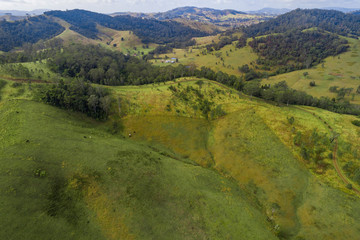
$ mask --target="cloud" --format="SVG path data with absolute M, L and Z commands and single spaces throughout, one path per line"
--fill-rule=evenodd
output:
M 214 2 L 217 4 L 228 4 L 233 2 L 230 0 L 215 0 Z
M 25 1 L 23 0 L 0 0 L 0 4 L 1 2 L 8 3 L 25 3 Z

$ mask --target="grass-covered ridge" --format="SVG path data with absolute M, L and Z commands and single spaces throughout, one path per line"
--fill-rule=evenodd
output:
M 0 122 L 2 126 L 0 137 L 0 190 L 1 194 L 0 209 L 1 215 L 7 218 L 1 218 L 1 239 L 36 239 L 41 238 L 68 239 L 168 239 L 169 235 L 173 239 L 213 239 L 236 238 L 240 236 L 244 239 L 277 239 L 272 230 L 274 226 L 268 222 L 259 207 L 249 202 L 250 196 L 233 182 L 210 170 L 200 167 L 194 162 L 172 153 L 161 147 L 151 147 L 110 134 L 106 126 L 75 113 L 67 112 L 51 106 L 29 100 L 26 96 L 20 97 L 9 96 L 15 91 L 8 83 L 5 97 L 0 103 Z
M 131 138 L 166 146 L 182 156 L 194 160 L 203 166 L 209 167 L 236 181 L 241 187 L 249 192 L 263 208 L 268 217 L 276 227 L 279 236 L 285 239 L 301 238 L 310 239 L 337 238 L 350 239 L 359 234 L 356 228 L 343 223 L 334 212 L 339 213 L 350 222 L 354 222 L 359 213 L 357 205 L 359 201 L 355 191 L 350 190 L 334 169 L 332 155 L 335 145 L 331 140 L 334 132 L 340 133 L 339 146 L 342 150 L 336 154 L 341 167 L 349 161 L 358 163 L 358 143 L 360 132 L 351 122 L 357 117 L 336 114 L 314 108 L 275 106 L 256 99 L 252 99 L 215 83 L 206 81 L 199 87 L 197 80 L 186 82 L 161 84 L 138 87 L 117 87 L 116 92 L 121 99 L 121 106 L 126 116 L 124 119 L 125 135 L 132 134 Z M 179 90 L 192 87 L 207 95 L 215 105 L 221 105 L 226 115 L 210 121 L 205 119 L 191 98 L 184 102 L 183 96 L 174 96 L 173 87 Z M 298 132 L 302 134 L 301 144 L 312 154 L 306 159 L 302 154 L 303 149 L 296 144 Z M 308 141 L 314 133 L 319 135 L 321 140 Z M 334 229 L 333 224 L 343 227 Z M 198 93 L 193 93 L 193 97 L 197 99 Z M 358 188 L 358 184 L 353 181 L 353 186 Z

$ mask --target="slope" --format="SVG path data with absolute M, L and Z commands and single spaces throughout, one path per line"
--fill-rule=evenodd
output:
M 35 43 L 42 39 L 49 39 L 59 34 L 64 31 L 64 28 L 60 25 L 52 21 L 48 18 L 44 16 L 39 16 L 35 17 L 31 17 L 24 20 L 13 22 L 0 21 L 0 51 L 9 51 L 16 47 L 20 47 L 25 43 Z
M 148 19 L 136 18 L 128 16 L 120 16 L 112 17 L 108 15 L 82 10 L 72 10 L 68 11 L 54 11 L 46 12 L 45 15 L 48 16 L 57 17 L 71 24 L 70 29 L 75 31 L 86 37 L 94 39 L 98 38 L 97 34 L 98 34 L 97 24 L 102 26 L 121 31 L 132 31 L 141 38 L 144 43 L 156 43 L 160 44 L 178 41 L 186 41 L 194 37 L 205 36 L 206 33 L 196 30 L 173 21 L 160 21 L 153 19 Z
M 70 29 L 72 25 L 65 21 L 56 17 L 52 17 L 53 20 L 58 23 L 65 28 L 64 32 L 54 38 L 59 38 L 63 40 L 65 45 L 78 44 L 85 44 L 100 45 L 106 48 L 116 51 L 121 51 L 121 52 L 133 55 L 135 54 L 140 56 L 146 54 L 151 51 L 154 50 L 157 44 L 143 44 L 140 38 L 131 31 L 119 31 L 99 25 L 96 26 L 97 32 L 97 37 L 94 39 L 86 37 Z
M 337 98 L 339 94 L 335 91 L 331 92 L 330 87 L 338 87 L 337 91 L 343 88 L 348 90 L 343 97 L 353 103 L 358 104 L 360 103 L 360 94 L 356 92 L 360 84 L 360 77 L 358 73 L 359 66 L 360 46 L 360 41 L 358 40 L 347 38 L 350 44 L 350 49 L 345 53 L 343 53 L 336 57 L 329 57 L 325 59 L 323 63 L 310 69 L 306 69 L 289 73 L 282 74 L 262 80 L 262 84 L 273 84 L 282 81 L 286 81 L 291 88 L 304 91 L 314 96 L 319 97 L 324 96 L 332 98 Z M 312 81 L 315 81 L 316 86 L 312 87 L 308 84 Z
M 0 221 L 1 230 L 0 239 L 166 239 L 170 236 L 174 239 L 276 239 L 271 230 L 271 226 L 256 204 L 249 203 L 249 195 L 230 180 L 199 166 L 192 161 L 173 154 L 165 149 L 127 140 L 109 133 L 105 125 L 75 113 L 63 111 L 31 100 L 26 96 L 32 92 L 26 87 L 24 95 L 13 97 L 13 84 L 9 81 L 2 92 L 4 98 L 0 103 L 0 122 L 2 126 L 0 137 L 0 213 L 2 217 Z
M 212 168 L 231 179 L 252 195 L 254 201 L 260 204 L 280 237 L 287 239 L 353 239 L 359 234 L 355 219 L 360 215 L 359 200 L 354 191 L 348 189 L 336 172 L 332 164 L 332 157 L 334 146 L 329 140 L 332 133 L 324 122 L 328 122 L 336 132 L 340 133 L 340 142 L 342 142 L 342 154 L 338 155 L 342 166 L 351 161 L 359 163 L 358 155 L 348 153 L 358 152 L 360 136 L 351 122 L 355 117 L 331 113 L 313 108 L 293 107 L 280 107 L 241 95 L 217 83 L 203 80 L 189 78 L 179 82 L 138 87 L 116 87 L 116 94 L 121 98 L 121 108 L 124 118 L 125 134 L 132 133 L 132 138 L 141 141 L 145 141 L 166 146 L 182 156 L 191 159 L 204 166 Z M 303 149 L 295 144 L 298 135 L 305 136 L 300 139 L 308 151 L 321 152 L 321 161 L 313 154 L 306 160 L 302 154 Z M 210 106 L 208 115 L 204 115 L 204 101 Z M 320 135 L 318 142 L 306 142 Z M 294 122 L 290 121 L 293 116 Z
M 324 30 L 346 36 L 359 36 L 360 34 L 359 30 L 360 26 L 359 16 L 354 14 L 346 14 L 338 11 L 332 10 L 310 9 L 297 9 L 292 11 L 279 16 L 279 17 L 270 20 L 256 25 L 251 26 L 243 31 L 252 37 L 276 33 L 283 33 L 290 30 L 297 29 L 306 29 L 316 27 L 318 27 Z

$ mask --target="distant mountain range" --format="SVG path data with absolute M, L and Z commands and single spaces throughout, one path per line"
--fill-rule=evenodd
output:
M 32 15 L 30 16 L 36 15 L 40 15 L 47 11 L 50 11 L 47 9 L 38 9 L 36 10 L 28 11 L 12 10 L 0 10 L 0 16 L 8 15 L 19 16 L 23 16 Z
M 225 10 L 221 10 L 208 8 L 188 7 L 182 7 L 164 12 L 158 13 L 147 13 L 149 14 L 142 13 L 120 12 L 114 13 L 110 15 L 113 16 L 129 15 L 134 17 L 151 18 L 159 20 L 185 19 L 193 21 L 204 22 L 215 24 L 219 26 L 231 26 L 248 25 L 259 22 L 269 19 L 262 16 L 256 15 L 234 10 L 227 9 Z
M 279 9 L 275 8 L 264 8 L 259 10 L 253 11 L 248 11 L 247 13 L 251 14 L 262 15 L 275 16 L 287 13 L 288 12 L 292 11 L 292 9 L 283 8 Z
M 138 17 L 150 17 L 155 18 L 161 20 L 167 19 L 182 18 L 197 18 L 194 16 L 202 16 L 203 18 L 210 19 L 214 19 L 225 16 L 230 15 L 243 15 L 248 13 L 227 9 L 229 10 L 222 10 L 207 8 L 200 8 L 188 6 L 185 7 L 182 7 L 173 9 L 165 12 L 153 13 L 142 13 L 122 12 L 118 12 L 111 14 L 112 16 L 125 15 L 130 15 Z
M 133 17 L 150 18 L 161 20 L 183 19 L 200 22 L 204 22 L 214 24 L 218 26 L 231 26 L 250 25 L 261 22 L 292 11 L 292 9 L 284 8 L 279 9 L 275 8 L 265 8 L 255 11 L 250 11 L 246 12 L 226 9 L 227 10 L 221 10 L 208 8 L 204 8 L 192 7 L 188 6 L 173 9 L 165 12 L 155 13 L 145 13 L 123 12 L 117 12 L 109 15 L 114 16 L 121 16 L 128 15 Z M 345 13 L 349 13 L 354 12 L 359 9 L 329 7 L 322 9 L 329 10 L 334 10 L 339 11 Z
M 327 8 L 323 8 L 321 9 L 328 10 L 333 10 L 340 11 L 345 13 L 349 13 L 354 12 L 360 10 L 359 8 L 348 8 L 332 7 L 325 7 Z
M 194 20 L 201 19 L 209 21 L 215 21 L 227 16 L 231 15 L 233 16 L 244 15 L 247 13 L 234 10 L 220 10 L 208 8 L 186 7 L 180 7 L 182 8 L 178 8 L 162 13 L 158 13 L 154 15 L 154 17 L 160 20 L 178 18 L 186 18 Z
M 220 10 L 205 8 L 185 7 L 175 9 L 164 13 L 146 14 L 134 14 L 118 13 L 110 15 L 81 10 L 59 11 L 50 11 L 35 17 L 29 17 L 25 16 L 26 20 L 16 19 L 10 14 L 0 17 L 8 21 L 0 21 L 0 51 L 9 51 L 26 43 L 34 43 L 40 40 L 50 39 L 58 35 L 67 29 L 71 30 L 89 39 L 100 39 L 98 26 L 120 31 L 131 31 L 140 38 L 143 43 L 169 44 L 186 45 L 194 37 L 200 37 L 221 32 L 228 27 L 243 25 L 252 25 L 242 30 L 249 36 L 256 36 L 284 32 L 296 29 L 320 28 L 333 33 L 356 38 L 360 36 L 360 19 L 359 12 L 345 13 L 333 10 L 309 9 L 297 9 L 277 17 L 260 15 L 252 15 L 233 10 Z
M 108 14 L 112 16 L 127 15 L 134 17 L 149 18 L 154 18 L 160 20 L 181 18 L 186 19 L 199 21 L 216 22 L 221 22 L 221 19 L 228 18 L 239 18 L 239 16 L 244 17 L 244 15 L 255 15 L 272 16 L 276 16 L 284 14 L 293 10 L 294 9 L 282 8 L 264 8 L 259 10 L 251 11 L 240 11 L 229 9 L 221 10 L 209 8 L 201 8 L 189 6 L 186 6 L 173 9 L 165 12 L 153 13 L 129 12 L 117 12 Z M 0 16 L 11 15 L 14 17 L 19 17 L 40 15 L 48 11 L 52 11 L 49 9 L 37 9 L 32 11 L 12 10 L 0 10 Z M 350 13 L 360 11 L 360 8 L 352 8 L 330 7 L 319 8 L 321 9 L 330 10 L 335 10 L 340 11 L 346 13 Z

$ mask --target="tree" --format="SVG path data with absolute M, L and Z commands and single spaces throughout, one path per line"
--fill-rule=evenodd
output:
M 96 116 L 97 112 L 97 108 L 99 104 L 99 99 L 98 97 L 94 95 L 90 95 L 90 96 L 87 101 L 88 103 L 89 108 L 92 109 Z
M 196 80 L 196 84 L 200 87 L 198 88 L 201 89 L 204 83 L 202 80 L 198 80 L 197 82 Z
M 291 125 L 295 122 L 295 118 L 292 116 L 289 118 L 288 119 L 289 124 L 291 124 Z
M 102 83 L 100 82 L 104 79 L 105 73 L 103 68 L 99 67 L 100 68 L 95 68 L 90 70 L 89 73 L 89 77 L 91 81 L 97 83 Z
M 106 115 L 108 115 L 111 108 L 111 106 L 112 100 L 110 96 L 103 96 L 105 97 L 101 97 L 100 100 L 100 107 L 102 108 Z
M 244 87 L 244 92 L 249 95 L 251 96 L 255 96 L 257 97 L 261 95 L 261 93 L 260 82 L 258 81 L 251 81 L 247 83 L 246 83 Z

